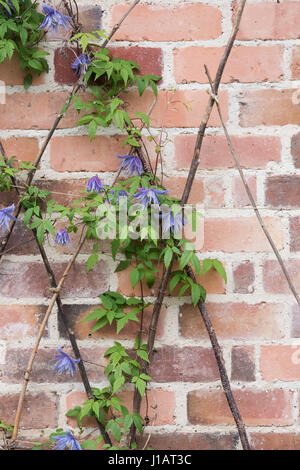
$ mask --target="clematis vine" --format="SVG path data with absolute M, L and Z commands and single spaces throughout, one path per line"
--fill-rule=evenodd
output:
M 52 437 L 57 441 L 55 447 L 54 446 L 52 450 L 82 450 L 79 443 L 73 435 L 68 429 L 65 434 L 66 435 L 56 436 Z
M 123 159 L 123 160 L 120 165 L 120 169 L 124 169 L 126 172 L 127 176 L 140 175 L 142 174 L 143 168 L 142 163 L 139 157 L 134 156 L 130 155 L 126 155 L 122 156 L 117 154 L 118 159 Z
M 2 228 L 2 233 L 4 234 L 8 231 L 9 233 L 10 227 L 10 220 L 17 221 L 19 220 L 13 216 L 13 214 L 15 210 L 15 206 L 13 203 L 12 205 L 6 208 L 0 209 L 0 228 Z
M 62 26 L 63 27 L 67 30 L 71 28 L 71 24 L 70 23 L 71 17 L 66 16 L 57 10 L 43 2 L 43 13 L 46 15 L 42 24 L 39 28 L 40 30 L 42 29 L 49 30 L 51 27 L 51 35 L 53 35 L 53 30 L 57 35 L 58 31 L 58 26 Z
M 64 372 L 66 372 L 68 376 L 69 375 L 73 376 L 76 369 L 76 364 L 80 363 L 80 359 L 74 359 L 67 354 L 67 353 L 63 352 L 61 348 L 57 347 L 59 348 L 57 348 L 60 354 L 56 354 L 55 358 L 58 359 L 58 360 L 54 366 L 54 370 L 57 370 L 60 375 Z

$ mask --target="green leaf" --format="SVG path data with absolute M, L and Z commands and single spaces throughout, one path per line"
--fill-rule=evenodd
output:
M 202 269 L 203 267 L 203 271 L 202 274 L 205 275 L 207 271 L 208 272 L 213 266 L 213 261 L 210 259 L 204 259 Z
M 146 351 L 142 349 L 140 349 L 136 351 L 138 356 L 145 361 L 149 363 L 150 363 L 150 361 L 148 355 Z
M 133 422 L 133 418 L 132 415 L 128 414 L 127 414 L 124 419 L 124 430 L 125 432 L 128 431 L 131 426 Z
M 201 264 L 199 259 L 195 253 L 193 253 L 191 259 L 191 263 L 194 268 L 197 275 L 201 274 Z
M 90 255 L 87 261 L 86 270 L 87 275 L 89 272 L 98 261 L 98 257 L 99 258 L 97 253 L 94 253 Z
M 140 378 L 138 378 L 135 384 L 141 396 L 142 397 L 143 397 L 145 392 L 146 386 L 147 385 L 145 381 Z
M 197 284 L 193 283 L 191 290 L 191 294 L 194 307 L 197 305 L 201 297 L 201 292 L 202 294 L 201 287 Z
M 173 257 L 173 253 L 171 248 L 168 246 L 167 246 L 165 251 L 164 258 L 164 263 L 167 270 L 171 262 Z
M 93 121 L 90 121 L 88 128 L 90 139 L 91 141 L 95 138 L 97 130 L 98 125 L 97 124 L 96 120 L 91 120 Z
M 42 224 L 40 224 L 37 230 L 37 238 L 40 245 L 42 245 L 44 239 L 45 229 L 44 225 Z
M 222 264 L 219 260 L 215 259 L 213 261 L 212 259 L 213 265 L 213 266 L 222 277 L 224 280 L 226 284 L 227 282 L 227 277 L 226 272 Z
M 133 413 L 133 420 L 136 427 L 140 434 L 144 433 L 143 432 L 143 420 L 141 416 L 138 413 L 134 412 Z
M 130 261 L 126 260 L 127 261 L 121 261 L 115 270 L 115 272 L 117 272 L 121 271 L 125 269 L 130 265 Z
M 140 279 L 140 274 L 138 269 L 137 268 L 133 268 L 130 274 L 130 278 L 133 289 L 136 286 Z
M 149 271 L 146 271 L 145 275 L 145 279 L 148 287 L 150 288 L 154 285 L 156 277 L 155 279 L 155 277 L 153 273 Z
M 182 255 L 180 261 L 180 268 L 183 269 L 189 262 L 193 253 L 192 251 L 188 250 L 186 250 Z

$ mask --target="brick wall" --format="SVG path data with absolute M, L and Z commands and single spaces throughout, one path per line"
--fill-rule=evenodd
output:
M 212 113 L 190 202 L 203 202 L 205 210 L 205 243 L 200 257 L 218 257 L 226 266 L 228 281 L 226 287 L 216 272 L 209 272 L 202 281 L 208 292 L 207 307 L 221 343 L 235 396 L 246 424 L 253 449 L 300 449 L 299 399 L 300 361 L 300 313 L 254 215 L 226 145 L 217 113 Z M 246 176 L 266 223 L 287 265 L 299 293 L 300 289 L 300 172 L 300 109 L 295 92 L 300 88 L 300 1 L 248 0 L 238 38 L 226 67 L 220 97 L 227 125 Z M 164 149 L 165 183 L 175 195 L 181 196 L 199 124 L 208 98 L 203 64 L 207 64 L 213 76 L 229 35 L 237 4 L 228 0 L 145 1 L 133 11 L 119 31 L 110 47 L 114 54 L 139 61 L 143 72 L 162 74 L 158 102 L 152 116 L 153 130 L 161 126 L 168 96 L 175 102 L 167 114 L 165 124 L 170 140 Z M 154 379 L 150 394 L 151 442 L 152 448 L 193 449 L 226 449 L 239 448 L 237 433 L 222 390 L 214 357 L 201 318 L 189 303 L 190 299 L 165 298 L 157 339 L 157 352 L 150 372 Z M 12 249 L 2 262 L 0 272 L 0 417 L 12 423 L 24 370 L 43 314 L 49 300 L 48 279 L 34 242 L 23 243 L 32 237 L 19 226 L 9 242 Z M 70 68 L 72 53 L 62 49 L 60 40 L 49 37 L 50 73 L 35 80 L 32 88 L 26 93 L 22 86 L 23 77 L 14 61 L 0 66 L 0 78 L 7 83 L 6 105 L 0 105 L 0 137 L 8 154 L 33 161 L 75 78 Z M 121 139 L 114 129 L 99 133 L 91 144 L 85 128 L 75 129 L 76 113 L 70 110 L 62 122 L 43 158 L 37 177 L 43 187 L 49 187 L 56 192 L 56 201 L 71 201 L 85 185 L 85 178 L 97 173 L 107 184 L 112 182 L 117 165 L 114 153 L 122 152 Z M 26 438 L 39 437 L 39 428 L 46 428 L 46 434 L 56 428 L 74 424 L 65 417 L 66 410 L 86 399 L 78 374 L 72 380 L 56 375 L 52 369 L 56 346 L 69 346 L 54 309 L 35 363 L 22 418 L 22 435 Z M 86 360 L 103 363 L 103 354 L 114 338 L 112 329 L 106 328 L 89 338 L 89 325 L 79 321 L 98 301 L 97 296 L 109 287 L 131 296 L 132 289 L 126 272 L 114 273 L 115 264 L 106 255 L 88 276 L 84 275 L 88 246 L 79 257 L 62 293 L 70 325 L 76 334 Z M 86 29 L 95 30 L 102 25 L 107 31 L 129 6 L 117 0 L 100 2 L 104 12 L 101 19 L 99 1 L 81 0 L 82 21 Z M 45 246 L 57 274 L 61 273 L 73 248 L 55 249 L 50 240 Z M 147 110 L 153 99 L 149 92 L 140 100 L 134 91 L 125 96 L 133 109 L 138 102 L 139 110 Z M 87 369 L 93 386 L 105 384 L 103 369 L 87 363 Z M 125 344 L 130 345 L 135 332 L 128 328 L 120 335 Z M 2 195 L 1 206 L 11 202 L 11 195 Z M 126 389 L 122 394 L 126 402 L 130 403 L 131 391 Z M 190 112 L 181 102 L 190 104 Z

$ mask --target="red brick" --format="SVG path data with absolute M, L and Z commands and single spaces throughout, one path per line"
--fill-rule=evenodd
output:
M 281 156 L 281 145 L 279 137 L 267 136 L 233 136 L 231 139 L 241 166 L 245 168 L 265 168 L 268 163 L 272 161 L 280 162 Z M 225 137 L 212 135 L 214 136 L 205 136 L 200 156 L 200 161 L 199 168 L 203 169 L 234 168 L 235 164 L 231 156 Z M 175 137 L 175 158 L 176 170 L 185 169 L 189 168 L 192 158 L 196 141 L 196 135 L 182 134 Z
M 49 348 L 43 349 L 39 348 L 33 366 L 32 372 L 30 378 L 30 383 L 72 383 L 81 382 L 81 377 L 77 365 L 73 376 L 66 373 L 60 374 L 53 368 L 57 360 L 55 357 L 58 353 L 57 349 Z M 30 347 L 29 349 L 8 349 L 6 353 L 6 366 L 2 367 L 2 373 L 1 382 L 8 383 L 21 383 L 32 351 Z M 104 368 L 97 365 L 102 364 L 106 367 L 106 362 L 104 358 L 105 349 L 94 348 L 90 349 L 84 348 L 80 348 L 81 357 L 85 361 L 85 367 L 90 380 L 100 381 L 104 379 Z M 74 358 L 74 354 L 71 348 L 64 348 L 65 352 Z M 93 364 L 89 362 L 91 360 Z
M 295 251 L 300 251 L 300 218 L 298 217 L 292 217 L 289 219 L 290 237 L 290 250 L 294 252 Z
M 24 403 L 22 410 L 20 425 L 21 429 L 35 429 L 39 430 L 47 428 L 55 428 L 58 426 L 57 417 L 57 397 L 55 393 L 42 392 L 40 393 L 26 393 Z M 7 393 L 7 394 L 0 396 L 0 410 L 1 418 L 8 424 L 14 425 L 13 424 L 14 417 L 16 413 L 19 398 L 19 394 L 11 394 Z
M 14 54 L 11 60 L 5 59 L 0 65 L 0 80 L 5 82 L 6 86 L 10 86 L 23 85 L 24 83 L 24 79 L 28 72 L 24 72 L 21 68 L 17 56 Z M 35 86 L 43 84 L 45 81 L 46 71 L 40 75 L 34 74 L 33 79 L 32 85 Z
M 231 380 L 236 381 L 243 381 L 250 382 L 255 381 L 255 369 L 254 346 L 236 346 L 232 348 L 231 357 Z
M 186 346 L 182 348 L 167 346 L 156 349 L 149 371 L 149 373 L 155 382 L 211 382 L 219 379 L 218 369 L 215 357 L 211 349 L 199 347 L 190 347 Z
M 283 48 L 279 46 L 262 46 L 258 45 L 253 47 L 239 46 L 235 46 L 230 53 L 229 59 L 222 77 L 222 81 L 226 83 L 231 82 L 253 82 L 280 81 L 283 77 Z M 208 79 L 205 72 L 204 65 L 207 66 L 211 76 L 215 77 L 219 63 L 225 51 L 225 47 L 209 47 L 191 46 L 180 49 L 176 49 L 174 53 L 174 74 L 177 83 L 189 83 L 194 82 L 207 83 Z
M 83 322 L 82 320 L 98 306 L 94 305 L 71 304 L 73 305 L 64 305 L 64 310 L 66 313 L 68 327 L 72 330 L 78 339 L 87 339 L 90 335 L 90 333 L 96 322 L 96 321 Z M 135 339 L 140 327 L 140 323 L 133 322 L 129 322 L 121 331 L 117 336 L 120 339 Z M 112 338 L 116 338 L 116 325 L 114 322 L 112 326 L 108 325 L 97 331 L 91 335 L 92 340 L 110 337 Z M 153 308 L 150 306 L 144 310 L 143 329 L 143 333 L 144 339 L 146 339 L 148 332 L 150 322 Z M 164 325 L 166 310 L 164 306 L 163 306 L 158 324 L 156 336 L 158 338 L 162 338 L 164 331 Z M 59 332 L 62 337 L 67 337 L 64 330 L 64 326 L 60 320 L 59 325 Z
M 137 73 L 142 75 L 149 74 L 160 76 L 162 75 L 163 61 L 163 54 L 161 48 L 157 48 L 134 46 L 130 46 L 128 47 L 110 47 L 109 50 L 110 53 L 113 58 L 120 58 L 126 60 L 130 60 L 136 62 L 140 68 L 140 69 Z
M 45 307 L 34 305 L 10 305 L 0 305 L 0 340 L 9 339 L 23 339 L 29 337 L 35 337 L 38 333 L 40 324 L 43 319 L 43 315 L 45 312 Z M 47 326 L 45 335 L 48 336 L 48 329 Z
M 225 192 L 224 181 L 222 177 L 209 177 L 204 179 L 204 186 L 205 200 L 204 207 L 207 208 L 224 207 L 224 202 Z
M 71 85 L 76 84 L 78 80 L 78 76 L 76 72 L 72 67 L 73 62 L 75 61 L 78 56 L 76 49 L 71 48 L 63 46 L 56 49 L 54 55 L 54 69 L 55 73 L 54 76 L 54 80 L 58 83 L 62 84 Z
M 19 137 L 20 138 L 13 137 L 6 139 L 1 139 L 7 157 L 10 158 L 15 155 L 17 161 L 27 161 L 32 162 L 36 159 L 38 152 L 39 148 L 37 139 L 33 138 Z
M 253 264 L 249 261 L 238 263 L 234 263 L 233 266 L 234 290 L 235 293 L 248 294 L 253 293 L 254 289 L 253 285 L 255 280 L 255 275 L 254 268 Z
M 50 129 L 52 126 L 57 116 L 61 111 L 64 104 L 69 94 L 65 92 L 60 93 L 51 91 L 42 93 L 14 93 L 6 96 L 5 113 L 0 114 L 0 128 L 5 129 Z M 60 128 L 73 128 L 77 123 L 80 117 L 71 104 L 70 108 L 58 126 Z M 91 95 L 85 94 L 81 94 L 82 100 Z
M 273 346 L 261 346 L 260 359 L 260 366 L 261 376 L 263 380 L 271 381 L 275 381 L 279 380 L 284 381 L 288 381 L 299 380 L 300 376 L 300 350 L 299 346 L 271 345 Z
M 297 20 L 300 14 L 300 6 L 299 2 L 293 1 L 289 1 L 279 4 L 275 2 L 269 3 L 265 2 L 250 4 L 246 4 L 242 18 L 237 39 L 241 40 L 262 39 L 262 40 L 271 39 L 275 40 L 282 39 L 295 39 L 300 37 L 299 29 Z
M 164 90 L 159 90 L 158 99 L 156 104 L 152 112 L 150 122 L 152 127 L 157 128 L 161 128 L 163 122 L 166 127 L 198 127 L 206 108 L 209 98 L 205 90 L 176 90 L 172 92 Z M 125 92 L 122 98 L 125 102 L 129 104 L 128 111 L 131 116 L 136 110 L 143 112 L 148 112 L 153 103 L 154 97 L 153 93 L 148 90 L 140 97 L 136 91 Z M 220 101 L 224 114 L 225 122 L 228 118 L 228 97 L 226 91 L 221 91 L 219 95 Z M 220 126 L 220 121 L 216 110 L 214 107 L 209 122 L 209 126 Z
M 281 175 L 279 176 L 274 176 L 267 178 L 266 183 L 266 203 L 274 207 L 300 207 L 300 176 L 294 175 Z
M 174 433 L 162 434 L 152 433 L 148 435 L 146 433 L 143 437 L 137 436 L 137 441 L 139 448 L 143 448 L 146 442 L 148 442 L 148 447 L 154 450 L 193 450 L 197 451 L 202 450 L 235 450 L 238 439 L 237 435 L 232 433 L 226 434 L 204 432 L 204 433 L 195 432 L 191 433 Z M 150 437 L 149 442 L 147 439 Z M 189 460 L 187 457 L 187 463 Z
M 121 155 L 126 154 L 122 145 L 124 137 L 118 136 L 113 137 L 107 136 L 97 136 L 91 143 L 89 136 L 65 136 L 63 137 L 54 137 L 51 142 L 51 165 L 53 169 L 60 172 L 85 171 L 96 172 L 115 171 L 119 168 L 120 160 L 116 157 L 116 153 Z
M 251 448 L 254 450 L 300 450 L 300 435 L 292 433 L 277 433 L 273 432 L 267 433 L 250 433 L 251 443 Z
M 297 46 L 293 49 L 292 56 L 292 66 L 291 64 L 292 79 L 297 80 L 299 80 L 300 78 L 300 47 L 298 46 Z
M 291 392 L 282 389 L 262 390 L 248 390 L 234 390 L 233 393 L 241 414 L 246 425 L 274 426 L 281 426 L 293 424 L 292 411 L 292 397 Z M 188 417 L 191 424 L 211 425 L 222 424 L 233 424 L 234 422 L 224 393 L 220 390 L 202 390 L 189 391 L 188 398 Z
M 240 217 L 238 218 L 228 218 L 224 219 L 218 218 L 206 218 L 204 221 L 204 242 L 203 251 L 221 251 L 233 253 L 236 252 L 268 252 L 272 250 L 256 218 L 257 217 Z M 281 223 L 279 219 L 269 217 L 265 217 L 264 222 L 270 233 L 278 249 L 281 249 L 283 245 Z
M 26 255 L 40 254 L 36 240 L 34 238 L 32 231 L 24 228 L 24 224 L 22 223 L 16 223 L 11 235 L 5 251 L 9 254 L 20 255 Z
M 284 126 L 290 124 L 298 125 L 300 117 L 300 108 L 295 99 L 295 89 L 276 90 L 274 89 L 264 89 L 266 90 L 246 91 L 240 94 L 241 111 L 240 112 L 240 125 L 243 127 L 250 127 L 262 125 L 267 126 Z
M 169 195 L 176 198 L 181 199 L 185 186 L 186 182 L 186 177 L 174 176 L 164 177 L 164 185 L 169 191 Z M 204 189 L 203 180 L 199 178 L 195 178 L 188 201 L 189 204 L 193 204 L 202 203 L 204 200 Z
M 279 304 L 263 303 L 250 305 L 242 302 L 234 303 L 229 302 L 225 303 L 212 303 L 208 302 L 206 306 L 212 323 L 218 337 L 226 339 L 240 340 L 245 339 L 279 339 L 284 337 L 284 319 L 282 318 L 283 306 Z M 179 319 L 180 333 L 184 338 L 203 339 L 207 338 L 207 333 L 200 313 L 189 304 L 186 304 L 180 307 L 180 315 Z
M 5 273 L 5 277 L 1 275 L 0 282 L 1 292 L 3 296 L 18 298 L 25 298 L 37 296 L 47 296 L 51 295 L 48 289 L 49 281 L 44 265 L 42 263 L 34 262 L 22 263 L 3 261 L 2 268 Z M 86 265 L 75 263 L 72 268 L 61 292 L 62 297 L 95 297 L 108 288 L 108 283 L 107 274 L 108 268 L 105 262 L 101 261 L 86 275 Z M 57 279 L 59 281 L 68 263 L 52 266 Z
M 263 279 L 264 287 L 265 291 L 269 293 L 283 294 L 291 294 L 291 292 L 277 260 L 268 260 L 264 262 L 263 269 Z M 284 261 L 288 272 L 294 285 L 296 290 L 300 291 L 300 260 L 288 260 Z
M 172 7 L 168 5 L 161 4 L 159 5 L 137 5 L 117 32 L 114 37 L 115 40 L 144 41 L 144 40 L 157 41 L 170 41 L 212 39 L 218 37 L 221 33 L 221 12 L 216 8 L 201 4 L 194 4 L 176 5 Z M 123 4 L 114 7 L 112 13 L 112 25 L 118 22 L 119 20 L 129 8 L 130 4 Z
M 300 133 L 298 133 L 292 137 L 291 142 L 291 153 L 293 158 L 294 164 L 296 168 L 300 168 Z
M 150 389 L 147 395 L 148 401 L 148 409 L 146 406 L 145 396 L 142 401 L 141 414 L 144 418 L 146 414 L 146 408 L 148 411 L 148 416 L 150 420 L 150 425 L 157 426 L 169 424 L 174 424 L 175 400 L 174 392 L 164 390 L 160 388 Z M 66 397 L 66 409 L 68 410 L 76 406 L 80 405 L 88 399 L 84 392 L 76 391 L 71 391 Z M 129 412 L 132 412 L 132 407 L 133 391 L 124 391 L 117 394 L 122 400 L 122 405 L 126 406 L 129 410 Z M 73 418 L 68 418 L 68 424 L 72 426 L 76 426 L 76 420 Z M 95 420 L 93 418 L 89 418 L 88 425 L 91 426 L 96 426 Z
M 250 201 L 244 185 L 239 174 L 238 176 L 233 177 L 232 188 L 232 196 L 234 205 L 237 207 L 252 206 Z M 257 185 L 256 176 L 250 175 L 245 177 L 246 181 L 256 203 L 257 201 Z
M 80 198 L 83 196 L 82 191 L 85 191 L 87 183 L 88 178 L 81 178 L 77 179 L 59 179 L 55 180 L 49 179 L 45 179 L 35 180 L 40 189 L 48 190 L 52 193 L 47 199 L 54 199 L 57 204 L 61 204 L 66 206 L 70 206 L 75 200 Z

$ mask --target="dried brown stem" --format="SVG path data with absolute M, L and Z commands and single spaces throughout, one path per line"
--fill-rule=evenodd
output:
M 16 415 L 15 416 L 14 429 L 12 437 L 12 440 L 15 440 L 18 434 L 19 427 L 21 415 L 25 397 L 27 387 L 30 377 L 33 365 L 38 348 L 44 331 L 48 320 L 58 296 L 70 271 L 73 265 L 85 242 L 85 236 L 83 236 L 78 245 L 76 251 L 69 262 L 63 274 L 52 297 L 42 323 L 40 327 L 38 335 L 28 363 L 24 378 L 22 390 L 20 394 L 19 399 Z
M 199 163 L 199 158 L 205 132 L 215 101 L 214 97 L 211 95 L 204 115 L 200 124 L 193 156 L 181 202 L 182 207 L 187 203 Z M 158 322 L 163 300 L 164 298 L 172 268 L 174 256 L 167 270 L 165 271 L 158 291 L 158 295 L 154 305 L 153 312 L 148 337 L 148 351 L 149 359 L 151 360 Z M 225 384 L 224 390 L 227 400 L 229 399 L 231 404 L 230 407 L 231 411 L 236 410 L 238 414 L 234 413 L 234 418 L 236 422 L 244 451 L 250 448 L 247 437 L 246 432 L 233 396 L 231 392 L 228 378 L 224 363 L 222 368 L 222 361 L 218 362 L 222 385 Z M 232 48 L 238 31 L 246 0 L 241 0 L 238 10 L 233 28 L 224 53 L 217 70 L 214 89 L 216 94 L 217 93 L 221 80 L 223 72 L 230 54 Z M 139 412 L 141 403 L 138 392 L 135 391 L 134 403 L 136 406 L 135 412 Z M 136 433 L 135 425 L 131 427 L 130 442 L 134 442 Z M 217 358 L 219 351 L 215 350 L 217 342 L 216 336 L 212 345 Z M 210 329 L 207 331 L 211 339 L 212 330 Z M 204 324 L 208 328 L 209 324 Z

